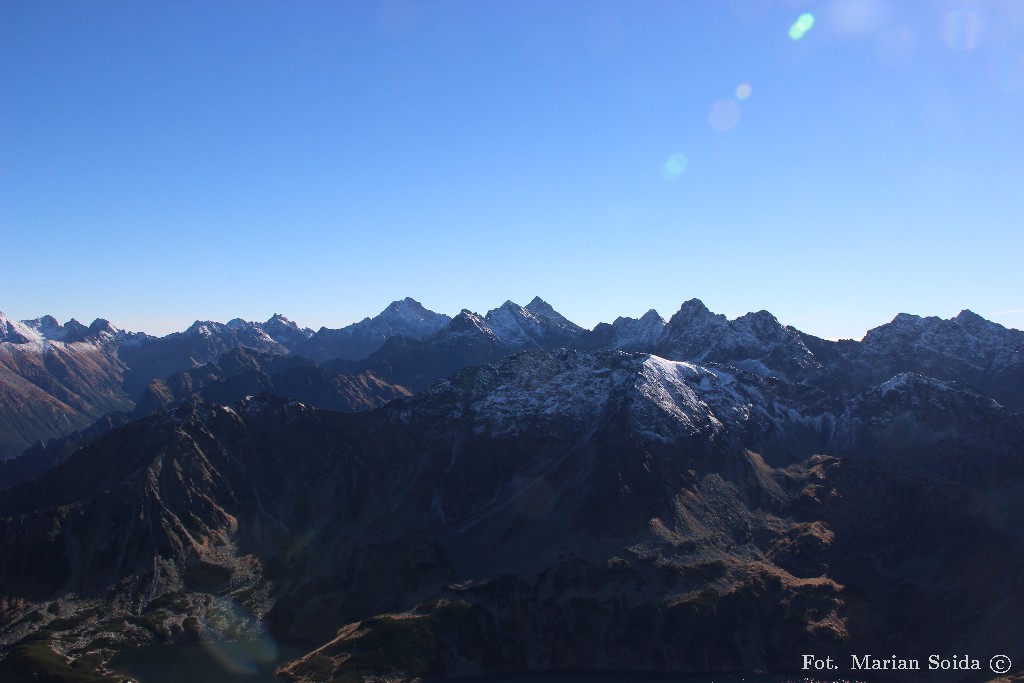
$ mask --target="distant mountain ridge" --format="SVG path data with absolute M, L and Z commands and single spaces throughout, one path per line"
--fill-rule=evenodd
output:
M 368 372 L 388 384 L 417 390 L 468 365 L 492 362 L 516 352 L 535 349 L 623 350 L 650 353 L 672 360 L 724 363 L 757 374 L 825 388 L 859 390 L 906 371 L 970 384 L 1013 410 L 1024 410 L 1024 332 L 1003 327 L 967 310 L 948 320 L 900 314 L 891 322 L 868 331 L 862 341 L 829 341 L 783 325 L 765 310 L 731 319 L 711 312 L 699 299 L 688 300 L 667 321 L 652 309 L 638 319 L 622 317 L 588 331 L 565 318 L 538 296 L 525 306 L 508 301 L 482 315 L 465 310 L 453 318 L 427 309 L 411 298 L 393 302 L 378 315 L 339 329 L 302 329 L 279 313 L 262 323 L 233 319 L 227 323 L 197 321 L 186 330 L 161 337 L 121 331 L 102 318 L 87 326 L 72 320 L 63 325 L 50 316 L 18 322 L 0 314 L 0 459 L 16 455 L 30 445 L 85 428 L 107 412 L 131 410 L 152 382 L 214 362 L 235 348 L 340 363 L 336 371 L 352 376 Z
M 140 417 L 176 406 L 186 401 L 231 404 L 251 395 L 270 393 L 296 399 L 319 407 L 346 412 L 374 408 L 401 396 L 407 396 L 411 393 L 402 387 L 389 384 L 369 372 L 351 375 L 338 371 L 337 364 L 321 364 L 303 357 L 260 352 L 244 348 L 235 348 L 221 355 L 218 360 L 150 383 L 135 406 L 134 417 Z
M 431 333 L 450 318 L 427 310 L 410 298 L 392 303 L 381 314 L 338 330 L 323 328 L 318 332 L 302 328 L 278 313 L 262 324 L 235 318 L 226 323 L 198 320 L 185 330 L 160 337 L 123 331 L 100 318 L 87 327 L 73 319 L 62 326 L 52 315 L 26 321 L 15 321 L 0 313 L 0 460 L 18 455 L 34 443 L 58 438 L 87 427 L 107 413 L 131 410 L 152 382 L 217 361 L 222 355 L 238 348 L 262 353 L 303 356 L 316 360 L 363 358 L 397 333 L 416 338 Z
M 424 308 L 418 301 L 408 297 L 400 301 L 393 302 L 374 318 L 367 318 L 340 329 L 321 328 L 291 348 L 295 354 L 320 361 L 337 359 L 354 360 L 364 359 L 383 345 L 388 338 L 399 336 L 416 340 L 435 332 L 450 321 L 450 317 Z

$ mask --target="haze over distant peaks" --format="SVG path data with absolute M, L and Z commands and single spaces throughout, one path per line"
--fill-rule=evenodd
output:
M 728 365 L 759 375 L 833 389 L 841 386 L 856 389 L 885 381 L 901 371 L 971 383 L 1012 409 L 1024 409 L 1024 332 L 1008 329 L 967 310 L 948 320 L 905 314 L 867 332 L 862 342 L 824 340 L 782 324 L 768 310 L 748 313 L 731 320 L 708 309 L 698 298 L 686 300 L 668 321 L 652 309 L 639 318 L 620 317 L 587 330 L 570 321 L 539 296 L 523 306 L 509 300 L 482 315 L 465 309 L 453 318 L 431 311 L 411 297 L 394 301 L 377 315 L 338 329 L 303 329 L 278 312 L 262 323 L 235 318 L 225 323 L 199 319 L 185 330 L 160 337 L 124 332 L 100 318 L 87 327 L 73 319 L 62 325 L 52 315 L 19 322 L 0 314 L 0 361 L 8 371 L 0 419 L 10 420 L 0 441 L 0 458 L 10 457 L 40 439 L 55 438 L 86 427 L 109 411 L 130 410 L 151 383 L 218 361 L 222 355 L 239 348 L 333 364 L 320 382 L 340 373 L 352 378 L 367 372 L 389 385 L 415 391 L 468 365 L 494 362 L 514 352 L 542 349 L 615 350 L 653 354 L 671 360 Z M 389 390 L 367 389 L 374 395 L 388 395 Z

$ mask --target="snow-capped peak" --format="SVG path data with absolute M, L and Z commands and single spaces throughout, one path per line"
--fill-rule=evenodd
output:
M 648 352 L 653 351 L 665 331 L 666 321 L 652 308 L 638 319 L 619 317 L 611 324 L 611 340 L 608 346 L 622 350 Z
M 541 315 L 556 316 L 561 317 L 550 304 L 545 301 L 538 296 L 536 296 L 524 307 L 528 310 L 537 314 Z
M 411 297 L 407 297 L 401 300 L 394 301 L 378 315 L 379 317 L 387 319 L 396 317 L 402 319 L 407 319 L 411 318 L 419 320 L 423 320 L 428 312 L 420 303 Z
M 527 349 L 540 347 L 538 341 L 526 329 L 535 330 L 540 327 L 540 320 L 537 315 L 530 311 L 509 300 L 500 307 L 487 312 L 484 322 L 502 342 L 514 348 Z
M 369 328 L 379 328 L 379 333 L 385 337 L 398 335 L 414 338 L 421 338 L 436 331 L 445 325 L 450 319 L 447 315 L 436 313 L 425 308 L 421 303 L 410 297 L 395 301 L 374 318 L 366 320 L 357 324 Z
M 11 319 L 0 311 L 0 342 L 6 342 L 16 344 L 20 344 L 41 343 L 44 339 L 43 335 L 25 323 Z
M 464 309 L 456 316 L 442 329 L 435 333 L 434 338 L 481 334 L 496 341 L 500 341 L 494 331 L 488 326 L 483 317 L 467 309 Z
M 952 320 L 963 329 L 975 336 L 990 335 L 1005 335 L 1008 331 L 1006 327 L 995 322 L 990 321 L 968 309 L 964 309 L 956 316 Z
M 565 318 L 537 296 L 528 307 L 523 307 L 509 300 L 499 307 L 488 312 L 484 321 L 504 343 L 516 349 L 549 348 L 570 345 L 572 340 L 585 334 L 584 330 Z
M 704 394 L 716 394 L 719 399 L 725 398 L 731 409 L 739 403 L 736 396 L 725 387 L 733 379 L 730 375 L 725 382 L 716 373 L 692 363 L 668 360 L 651 354 L 641 365 L 635 387 L 640 394 L 654 407 L 685 427 L 689 433 L 707 431 L 715 433 L 725 428 L 705 398 Z M 699 395 L 695 387 L 702 389 Z M 657 422 L 650 422 L 653 428 Z
M 268 326 L 275 325 L 287 327 L 293 329 L 298 329 L 298 325 L 283 315 L 283 314 L 275 313 L 264 324 L 264 326 Z
M 222 324 L 211 321 L 203 321 L 197 320 L 185 330 L 184 334 L 206 337 L 211 337 Z
M 60 341 L 66 337 L 67 331 L 52 315 L 45 315 L 41 317 L 31 320 L 24 320 L 20 322 L 34 330 L 44 337 L 51 340 Z M 76 325 L 81 325 L 73 319 L 69 322 L 69 326 L 73 323 Z

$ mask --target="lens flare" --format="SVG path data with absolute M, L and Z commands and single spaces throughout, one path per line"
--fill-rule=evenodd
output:
M 947 14 L 944 21 L 943 39 L 947 46 L 954 50 L 961 51 L 969 51 L 977 47 L 983 28 L 983 24 L 976 14 L 968 10 L 957 10 Z
M 751 96 L 752 89 L 750 85 L 746 83 L 742 83 L 738 85 L 735 91 L 735 96 L 737 99 L 742 101 L 747 99 Z
M 814 25 L 815 19 L 812 13 L 803 13 L 789 29 L 789 37 L 794 40 L 800 40 Z
M 213 601 L 204 623 L 204 637 L 201 641 L 206 652 L 227 672 L 239 674 L 252 674 L 257 672 L 259 663 L 272 662 L 277 655 L 277 646 L 263 625 L 243 607 L 226 598 L 218 598 Z
M 667 181 L 673 181 L 678 179 L 686 169 L 688 165 L 688 160 L 686 156 L 681 153 L 674 153 L 668 157 L 661 168 L 661 176 Z
M 716 101 L 712 106 L 708 116 L 708 120 L 712 128 L 719 132 L 725 132 L 734 128 L 738 123 L 740 116 L 740 107 L 733 99 Z

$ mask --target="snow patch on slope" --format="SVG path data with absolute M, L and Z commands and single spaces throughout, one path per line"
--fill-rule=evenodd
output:
M 602 356 L 572 351 L 562 351 L 553 353 L 525 353 L 514 356 L 499 365 L 481 369 L 481 382 L 486 388 L 484 394 L 471 403 L 470 410 L 481 418 L 477 428 L 479 432 L 489 428 L 499 433 L 515 432 L 521 422 L 528 422 L 530 418 L 567 419 L 576 422 L 588 422 L 601 414 L 614 388 L 626 382 L 631 370 L 625 363 L 609 364 Z

